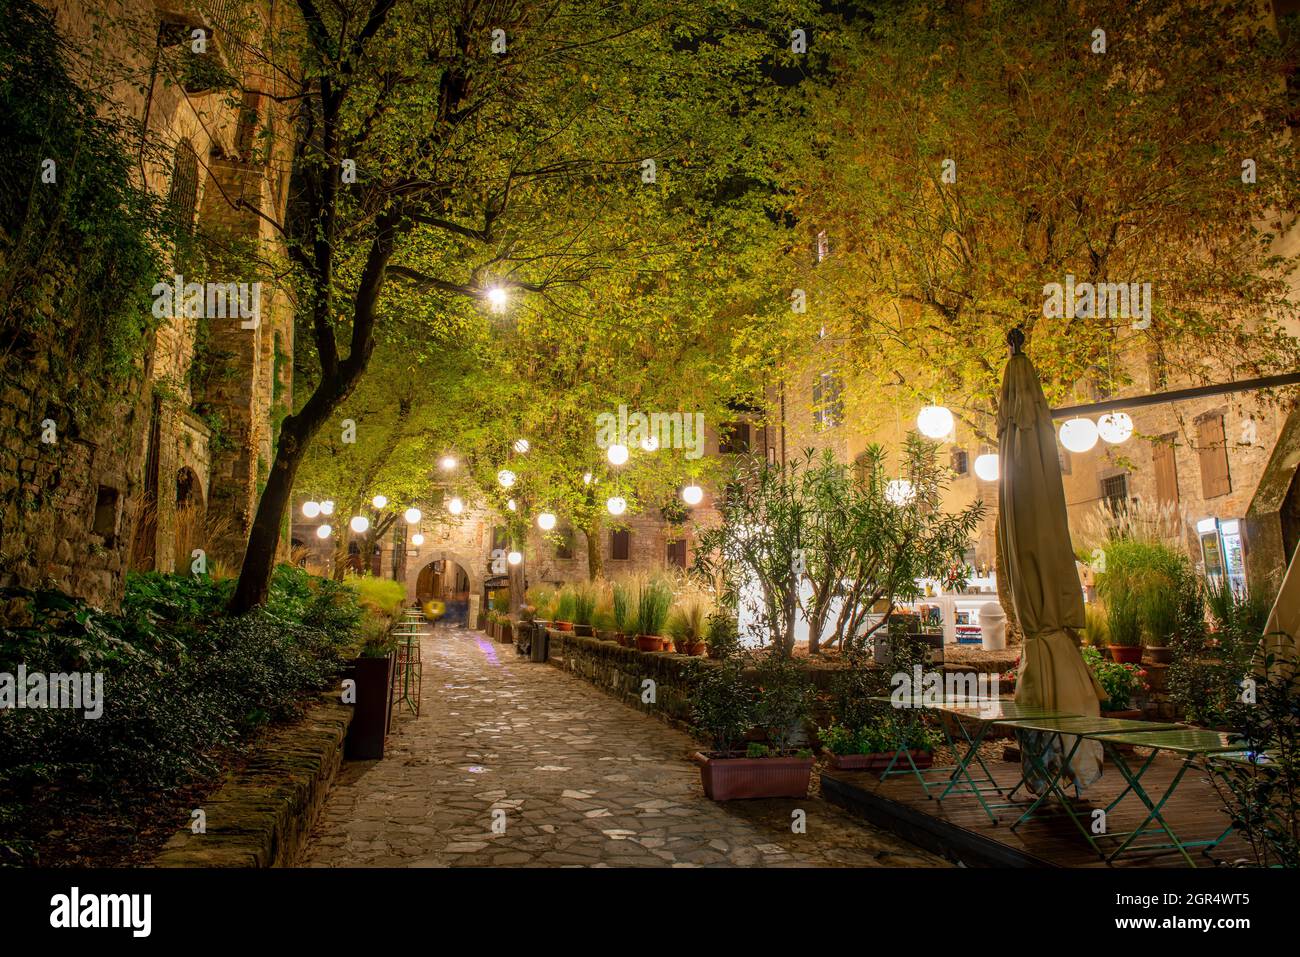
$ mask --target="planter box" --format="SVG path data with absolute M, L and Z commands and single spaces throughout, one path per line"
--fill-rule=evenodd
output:
M 498 624 L 498 629 L 497 640 L 506 643 L 514 643 L 514 623 L 507 621 Z
M 887 770 L 894 757 L 893 752 L 883 752 L 879 753 L 838 755 L 827 750 L 826 753 L 833 768 L 841 770 L 860 770 L 880 772 Z M 932 752 L 913 750 L 909 752 L 917 769 L 931 768 L 933 761 Z M 904 769 L 910 771 L 912 766 L 901 754 L 894 764 L 894 770 Z
M 729 757 L 697 752 L 694 759 L 700 764 L 701 779 L 706 796 L 715 801 L 758 798 L 801 798 L 806 797 L 813 763 L 813 758 L 783 757 L 759 758 Z
M 574 624 L 574 633 L 579 636 L 586 637 L 595 637 L 595 631 L 592 625 Z
M 357 658 L 349 665 L 350 676 L 355 681 L 356 705 L 345 743 L 345 757 L 350 760 L 374 760 L 383 758 L 386 737 L 391 723 L 393 673 L 396 659 L 395 653 L 383 658 Z

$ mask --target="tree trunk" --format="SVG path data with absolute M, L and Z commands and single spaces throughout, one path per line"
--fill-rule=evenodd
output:
M 589 580 L 594 581 L 603 577 L 603 559 L 601 547 L 601 524 L 596 520 L 591 528 L 584 528 L 583 530 L 586 541 L 588 570 Z
M 323 421 L 314 422 L 310 419 L 290 416 L 282 425 L 274 462 L 255 515 L 236 587 L 228 608 L 234 614 L 243 614 L 266 601 L 274 568 L 283 519 L 289 507 L 296 473 L 307 443 Z

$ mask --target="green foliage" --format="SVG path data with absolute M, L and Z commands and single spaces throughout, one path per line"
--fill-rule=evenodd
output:
M 1227 722 L 1230 709 L 1240 693 L 1240 683 L 1250 670 L 1252 659 L 1260 645 L 1270 604 L 1263 596 L 1238 591 L 1228 583 L 1212 580 L 1204 591 L 1213 631 L 1206 628 L 1203 615 L 1198 620 L 1186 621 L 1170 646 L 1173 652 L 1168 674 L 1168 686 L 1171 699 L 1188 721 L 1207 726 L 1220 726 Z
M 636 630 L 637 614 L 637 594 L 629 584 L 621 581 L 616 581 L 611 585 L 612 607 L 612 614 L 618 631 L 624 634 L 634 634 Z
M 347 656 L 355 652 L 361 611 L 353 592 L 284 564 L 277 569 L 267 607 L 238 619 L 221 613 L 232 583 L 198 577 L 152 573 L 129 576 L 121 615 L 108 615 L 55 592 L 6 589 L 4 600 L 26 602 L 28 621 L 8 626 L 0 637 L 0 670 L 13 673 L 21 662 L 30 672 L 103 672 L 104 700 L 103 716 L 92 721 L 69 709 L 21 709 L 6 714 L 0 722 L 0 793 L 18 804 L 35 799 L 44 785 L 57 781 L 63 788 L 82 788 L 97 799 L 115 800 L 124 787 L 170 789 L 213 770 L 216 748 L 237 744 L 263 724 L 293 716 L 307 692 L 328 687 Z
M 596 586 L 590 583 L 581 583 L 573 587 L 573 620 L 575 624 L 590 626 L 594 623 L 595 610 L 599 599 L 599 591 Z
M 555 600 L 553 611 L 555 621 L 560 622 L 573 623 L 576 606 L 576 597 L 573 587 L 566 585 L 558 593 Z
M 345 585 L 357 594 L 359 604 L 368 611 L 382 618 L 394 619 L 399 615 L 406 601 L 406 589 L 401 583 L 388 579 L 376 577 L 372 575 L 352 575 L 345 576 Z
M 759 687 L 758 697 L 754 712 L 755 723 L 765 731 L 768 740 L 779 755 L 788 752 L 792 738 L 802 733 L 804 722 L 810 717 L 815 691 L 804 669 L 791 659 L 775 655 L 768 655 L 760 659 L 756 668 Z
M 1097 589 L 1106 609 L 1109 635 L 1112 644 L 1132 647 L 1144 642 L 1149 645 L 1163 647 L 1168 645 L 1180 627 L 1196 627 L 1194 619 L 1200 608 L 1199 583 L 1184 552 L 1164 542 L 1130 537 L 1115 537 L 1103 545 L 1105 567 L 1097 576 Z
M 642 583 L 638 594 L 637 613 L 637 634 L 662 637 L 673 598 L 671 586 L 664 578 L 652 578 Z
M 913 495 L 905 502 L 890 501 L 887 489 L 896 476 L 887 471 L 884 448 L 874 444 L 865 451 L 852 472 L 829 451 L 807 450 L 783 467 L 756 456 L 741 461 L 722 501 L 723 524 L 698 534 L 693 574 L 719 588 L 724 607 L 738 609 L 745 581 L 757 580 L 760 592 L 746 609 L 757 623 L 758 637 L 785 656 L 793 650 L 795 623 L 801 610 L 815 636 L 828 630 L 831 642 L 852 650 L 861 648 L 878 625 L 867 628 L 867 615 L 878 601 L 910 600 L 918 595 L 917 579 L 938 577 L 960 559 L 983 516 L 984 506 L 977 502 L 952 515 L 939 508 L 946 474 L 937 462 L 936 446 L 911 435 L 904 449 L 901 474 L 912 483 Z M 806 572 L 812 595 L 803 601 L 799 588 Z
M 720 667 L 706 667 L 699 669 L 691 690 L 691 711 L 693 723 L 711 737 L 714 751 L 725 753 L 731 751 L 736 743 L 754 726 L 755 693 L 745 681 L 740 661 L 733 659 L 723 663 Z
M 52 14 L 30 0 L 10 0 L 0 21 L 0 115 L 5 116 L 0 142 L 0 165 L 11 173 L 0 182 L 0 343 L 6 356 L 41 354 L 54 364 L 43 380 L 59 401 L 83 412 L 89 395 L 80 383 L 106 384 L 133 374 L 153 323 L 149 291 L 165 270 L 159 251 L 176 238 L 158 198 L 138 183 L 137 154 L 156 159 L 100 93 L 71 79 L 67 64 L 81 62 L 80 52 L 57 35 Z M 41 182 L 45 160 L 55 160 L 55 183 Z
M 709 616 L 707 623 L 706 641 L 712 658 L 723 660 L 734 658 L 740 651 L 740 642 L 737 622 L 733 614 L 720 610 Z
M 703 640 L 706 633 L 707 621 L 710 616 L 711 606 L 704 596 L 697 594 L 690 594 L 679 600 L 670 613 L 667 625 L 668 632 L 674 639 L 692 642 Z
M 1240 696 L 1226 708 L 1227 725 L 1243 736 L 1243 750 L 1255 755 L 1256 763 L 1245 766 L 1212 761 L 1213 781 L 1223 799 L 1235 829 L 1250 845 L 1256 866 L 1300 868 L 1300 692 L 1299 661 L 1265 657 L 1256 680 L 1254 701 L 1244 701 Z
M 1108 711 L 1123 711 L 1131 708 L 1133 697 L 1138 690 L 1146 690 L 1147 671 L 1139 665 L 1129 663 L 1119 663 L 1104 659 L 1100 651 L 1092 646 L 1086 646 L 1080 649 L 1085 663 L 1093 672 L 1107 695 L 1106 701 L 1102 702 L 1102 709 Z

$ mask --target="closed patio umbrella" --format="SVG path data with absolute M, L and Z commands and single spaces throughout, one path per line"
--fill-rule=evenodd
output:
M 1025 336 L 1017 328 L 1007 337 L 1013 349 L 1005 370 L 998 416 L 1000 463 L 998 544 L 999 574 L 1007 577 L 1015 615 L 1024 637 L 1016 698 L 1017 704 L 1097 717 L 1105 694 L 1079 652 L 1079 636 L 1084 626 L 1084 603 L 1071 543 L 1054 426 L 1040 382 L 1030 359 L 1020 351 Z M 1065 772 L 1079 789 L 1095 781 L 1101 774 L 1101 747 L 1096 742 L 1084 741 Z M 1044 766 L 1054 773 L 1074 742 L 1067 738 L 1063 755 L 1050 737 L 1021 731 L 1022 751 L 1042 754 Z M 1027 783 L 1040 794 L 1045 785 L 1031 774 Z

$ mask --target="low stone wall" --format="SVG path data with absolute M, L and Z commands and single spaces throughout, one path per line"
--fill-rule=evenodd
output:
M 548 657 L 551 664 L 579 677 L 635 708 L 655 714 L 673 725 L 690 728 L 690 701 L 687 693 L 691 675 L 700 668 L 717 667 L 718 663 L 707 659 L 660 652 L 644 652 L 608 641 L 547 629 L 550 635 Z M 655 704 L 643 704 L 644 683 L 648 679 L 654 681 Z
M 257 750 L 250 762 L 201 803 L 207 824 L 205 833 L 195 834 L 188 825 L 170 839 L 153 863 L 157 867 L 263 867 L 292 866 L 343 760 L 343 743 L 354 709 L 339 702 L 336 692 L 327 694 L 301 720 L 272 734 Z

